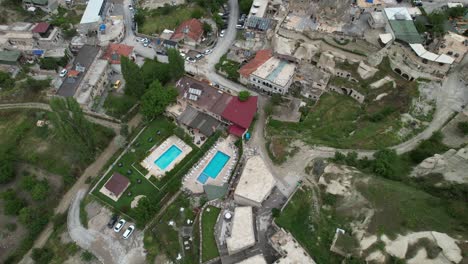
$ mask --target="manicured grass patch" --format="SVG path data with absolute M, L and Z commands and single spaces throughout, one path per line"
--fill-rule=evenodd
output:
M 195 221 L 196 216 L 194 213 L 188 196 L 181 194 L 167 209 L 157 221 L 155 225 L 148 229 L 145 233 L 144 241 L 145 247 L 149 253 L 147 257 L 148 262 L 153 263 L 155 258 L 158 253 L 163 253 L 170 259 L 175 260 L 178 254 L 183 252 L 184 257 L 183 258 L 182 263 L 198 263 L 198 241 L 193 240 L 188 251 L 183 248 L 182 249 L 179 238 L 179 229 L 187 225 L 187 220 Z M 196 220 L 193 224 L 193 231 L 198 230 L 198 224 Z M 174 221 L 174 225 L 170 226 L 169 222 Z M 183 212 L 180 208 L 184 208 Z
M 276 223 L 290 232 L 295 238 L 307 251 L 314 259 L 318 263 L 339 263 L 342 258 L 329 251 L 329 249 L 334 237 L 336 228 L 344 228 L 344 221 L 336 216 L 334 209 L 328 210 L 322 209 L 319 215 L 313 212 L 312 205 L 314 197 L 312 191 L 306 188 L 304 188 L 297 191 L 286 207 L 281 213 L 279 217 L 275 219 Z
M 216 242 L 214 232 L 215 234 L 215 227 L 217 219 L 221 209 L 212 206 L 208 206 L 203 213 L 202 220 L 202 241 L 203 239 L 202 246 L 202 261 L 204 262 L 212 259 L 219 256 L 219 254 Z
M 461 235 L 468 238 L 468 227 L 466 224 L 468 217 L 468 210 L 467 205 L 438 198 L 401 182 L 392 181 L 377 177 L 372 177 L 368 183 L 358 183 L 357 186 L 359 191 L 369 200 L 373 207 L 378 209 L 373 217 L 368 230 L 372 232 L 391 234 L 403 233 L 409 230 L 414 231 L 423 231 L 432 230 L 449 234 L 450 235 Z
M 129 96 L 125 95 L 119 95 L 112 93 L 110 93 L 106 99 L 104 103 L 104 108 L 106 109 L 106 113 L 111 116 L 118 118 L 120 118 L 123 116 L 136 104 L 137 100 Z
M 136 195 L 144 195 L 149 198 L 157 195 L 159 191 L 142 175 L 132 166 L 132 164 L 141 162 L 148 153 L 146 152 L 151 149 L 156 144 L 162 143 L 165 139 L 171 135 L 175 127 L 176 126 L 165 118 L 161 118 L 151 121 L 132 146 L 129 152 L 122 156 L 118 163 L 122 163 L 122 168 L 117 165 L 109 172 L 92 193 L 100 199 L 122 212 L 127 213 L 131 216 L 130 205 Z M 98 192 L 115 171 L 128 177 L 131 183 L 129 187 L 117 202 Z M 141 166 L 139 170 L 142 174 L 146 174 L 146 171 L 140 171 Z M 160 131 L 160 135 L 157 135 L 157 131 Z M 136 183 L 139 179 L 142 183 Z M 131 170 L 131 174 L 126 173 Z M 127 195 L 130 191 L 131 195 Z
M 153 10 L 140 10 L 137 12 L 142 12 L 144 17 L 145 17 L 144 22 L 139 28 L 139 31 L 144 34 L 152 35 L 161 33 L 164 29 L 168 29 L 173 30 L 181 23 L 191 18 L 193 11 L 199 9 L 198 7 L 190 5 L 179 5 L 173 6 L 164 7 Z

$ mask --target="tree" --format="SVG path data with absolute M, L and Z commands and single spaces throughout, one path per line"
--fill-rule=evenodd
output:
M 462 6 L 456 6 L 458 7 L 454 7 L 447 9 L 446 13 L 447 13 L 449 17 L 456 18 L 464 16 L 468 9 Z
M 239 2 L 239 6 L 240 12 L 244 14 L 248 14 L 252 5 L 253 1 L 254 0 L 240 0 Z
M 158 208 L 156 203 L 150 201 L 147 197 L 144 197 L 138 201 L 138 203 L 137 207 L 133 209 L 133 214 L 134 212 L 135 219 L 138 225 L 143 226 L 153 217 Z
M 446 20 L 447 22 L 447 17 L 445 13 L 441 11 L 435 11 L 430 14 L 429 14 L 428 18 L 432 25 L 432 31 L 435 36 L 439 36 L 443 35 L 446 31 L 445 26 Z
M 247 101 L 248 100 L 250 96 L 250 92 L 248 91 L 244 91 L 246 90 L 239 92 L 238 99 L 243 102 Z
M 32 200 L 40 201 L 44 200 L 47 198 L 49 189 L 49 185 L 47 181 L 48 180 L 46 180 L 37 181 L 37 183 L 36 184 L 31 191 L 31 197 L 34 199 Z
M 32 252 L 32 259 L 38 264 L 47 264 L 51 262 L 54 257 L 54 254 L 52 250 L 48 248 L 34 248 Z
M 222 27 L 224 24 L 224 22 L 219 14 L 216 13 L 212 16 L 214 17 L 212 17 L 216 24 L 218 28 L 218 29 L 222 28 Z
M 148 90 L 145 94 L 141 102 L 141 110 L 144 116 L 149 120 L 154 118 L 163 113 L 168 105 L 175 102 L 178 94 L 177 90 L 172 87 L 163 87 L 158 81 L 154 81 L 150 86 Z
M 374 173 L 383 177 L 395 180 L 399 180 L 403 174 L 401 170 L 402 166 L 402 162 L 398 156 L 395 150 L 383 149 L 373 154 L 375 159 L 373 163 L 372 169 Z
M 145 86 L 147 87 L 156 80 L 157 80 L 162 84 L 164 85 L 171 80 L 171 76 L 168 65 L 157 61 L 156 59 L 152 60 L 150 59 L 146 59 L 141 69 L 142 76 L 145 82 Z
M 8 189 L 8 190 L 2 193 L 1 193 L 0 197 L 4 202 L 4 211 L 5 215 L 18 215 L 21 209 L 25 207 L 26 205 L 26 201 L 18 197 L 13 189 Z
M 22 87 L 29 90 L 34 93 L 40 92 L 40 91 L 49 87 L 50 87 L 50 79 L 42 80 L 37 80 L 30 77 L 28 77 L 26 81 L 22 83 Z
M 427 29 L 425 25 L 422 21 L 415 21 L 415 26 L 418 32 L 421 34 L 427 31 Z
M 184 67 L 185 63 L 184 59 L 177 50 L 173 49 L 169 49 L 168 52 L 169 66 L 168 64 L 169 73 L 171 74 L 171 78 L 174 80 L 178 79 L 184 75 L 185 73 L 185 69 Z
M 458 130 L 464 135 L 468 135 L 468 122 L 466 121 L 464 122 L 459 122 L 457 125 Z
M 202 10 L 198 8 L 197 8 L 193 10 L 191 14 L 191 17 L 196 19 L 200 19 L 203 15 L 203 10 Z
M 15 80 L 9 75 L 11 74 L 1 71 L 0 72 L 0 88 L 6 89 L 10 89 L 14 87 L 15 83 Z
M 15 178 L 14 165 L 14 161 L 13 148 L 5 144 L 1 146 L 0 147 L 0 184 L 4 184 L 10 182 Z
M 93 260 L 95 257 L 92 253 L 88 251 L 85 251 L 81 253 L 81 260 L 86 261 L 84 262 L 89 262 Z
M 46 208 L 41 208 L 23 207 L 19 212 L 18 220 L 22 224 L 29 230 L 31 236 L 35 236 L 39 234 L 47 223 L 48 223 L 49 217 L 48 212 L 47 214 Z
M 205 33 L 209 33 L 212 32 L 212 27 L 209 23 L 205 22 L 203 24 L 203 30 Z
M 52 113 L 51 120 L 58 135 L 68 146 L 75 149 L 78 153 L 78 160 L 83 161 L 89 161 L 93 159 L 96 153 L 96 149 L 97 145 L 95 132 L 91 123 L 86 118 L 79 105 L 74 98 L 68 97 L 64 99 L 60 98 L 53 98 L 50 102 Z
M 126 82 L 125 90 L 125 94 L 132 96 L 138 99 L 143 95 L 146 89 L 145 82 L 141 71 L 137 64 L 132 61 L 128 58 L 124 56 L 121 56 L 121 64 L 122 74 Z

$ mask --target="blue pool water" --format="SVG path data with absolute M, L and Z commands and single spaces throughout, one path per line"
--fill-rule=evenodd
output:
M 165 170 L 182 152 L 177 146 L 173 145 L 168 149 L 154 162 L 161 170 Z
M 205 184 L 209 177 L 215 179 L 224 167 L 227 162 L 230 158 L 228 155 L 220 151 L 219 150 L 211 160 L 197 179 L 200 183 Z

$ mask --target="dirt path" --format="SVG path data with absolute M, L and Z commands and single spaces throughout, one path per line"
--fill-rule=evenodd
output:
M 86 169 L 77 181 L 68 191 L 63 197 L 60 202 L 58 206 L 54 209 L 55 214 L 63 213 L 67 210 L 76 194 L 78 190 L 83 189 L 87 191 L 90 187 L 86 182 L 87 177 L 96 177 L 98 173 L 102 170 L 107 163 L 110 158 L 120 149 L 116 141 L 116 137 L 115 136 L 107 147 L 91 165 Z M 53 224 L 50 222 L 35 241 L 33 248 L 39 248 L 44 246 L 52 233 L 53 229 Z M 19 263 L 34 263 L 30 257 L 31 249 L 23 258 Z M 132 120 L 129 122 L 136 125 L 137 122 Z M 138 118 L 139 121 L 141 118 L 136 116 L 133 118 Z

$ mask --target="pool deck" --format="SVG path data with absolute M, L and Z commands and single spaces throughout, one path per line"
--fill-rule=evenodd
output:
M 203 185 L 209 184 L 210 185 L 222 186 L 228 181 L 234 167 L 237 161 L 238 157 L 238 153 L 237 148 L 234 144 L 236 138 L 229 135 L 226 139 L 220 138 L 215 144 L 195 166 L 184 176 L 183 181 L 183 187 L 193 193 L 198 194 L 204 192 Z M 218 175 L 215 179 L 209 177 L 205 184 L 200 183 L 197 179 L 198 177 L 216 154 L 219 150 L 220 151 L 228 155 L 230 158 L 225 165 Z
M 144 176 L 148 179 L 152 176 L 159 178 L 163 176 L 167 172 L 173 169 L 176 164 L 177 164 L 192 151 L 192 148 L 182 140 L 176 136 L 171 136 L 158 146 L 156 144 L 149 152 L 151 153 L 139 164 L 148 170 L 148 174 Z M 173 145 L 174 145 L 183 151 L 163 170 L 162 170 L 154 163 L 163 153 L 169 149 Z

